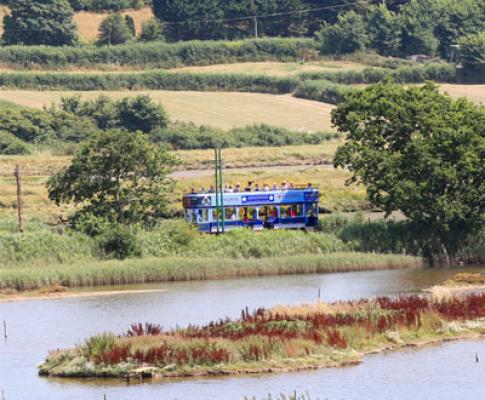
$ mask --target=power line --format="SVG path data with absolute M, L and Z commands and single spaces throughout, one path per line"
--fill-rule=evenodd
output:
M 325 6 L 317 8 L 274 13 L 270 14 L 256 15 L 229 18 L 211 19 L 206 20 L 182 21 L 163 21 L 163 23 L 168 25 L 183 24 L 197 24 L 216 23 L 236 21 L 251 20 L 255 18 L 261 19 L 262 18 L 269 18 L 283 16 L 288 16 L 302 14 L 306 14 L 315 12 L 319 11 L 335 9 L 358 6 L 364 4 L 368 4 L 368 0 L 346 4 L 342 4 L 330 6 Z
M 363 0 L 361 1 L 352 3 L 329 6 L 324 6 L 312 9 L 298 10 L 268 14 L 236 17 L 215 19 L 200 20 L 170 21 L 161 21 L 166 25 L 200 24 L 220 23 L 238 21 L 271 18 L 283 16 L 291 16 L 295 15 L 308 14 L 320 11 L 351 7 L 368 4 L 368 0 Z M 30 31 L 39 32 L 45 29 L 20 28 L 8 29 L 4 28 L 4 31 Z

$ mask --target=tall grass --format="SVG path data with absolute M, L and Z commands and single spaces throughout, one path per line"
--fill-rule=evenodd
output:
M 360 360 L 362 353 L 417 343 L 424 339 L 441 340 L 451 336 L 452 326 L 464 336 L 481 334 L 485 325 L 485 294 L 472 293 L 464 296 L 438 299 L 422 296 L 410 295 L 393 298 L 389 297 L 328 304 L 325 310 L 320 310 L 320 304 L 289 307 L 287 311 L 260 308 L 251 312 L 246 308 L 238 319 L 223 319 L 201 326 L 193 325 L 168 331 L 155 324 L 133 324 L 129 331 L 119 336 L 109 333 L 93 336 L 72 350 L 60 350 L 50 353 L 45 363 L 40 366 L 40 373 L 44 375 L 79 377 L 125 377 L 141 366 L 151 366 L 154 376 L 187 376 L 204 374 L 209 375 L 216 369 L 220 374 L 255 372 L 271 372 L 280 368 L 290 369 L 341 365 L 347 362 Z
M 211 258 L 190 258 L 176 257 L 131 259 L 123 261 L 107 261 L 103 262 L 83 261 L 72 264 L 61 264 L 38 267 L 33 266 L 0 268 L 0 288 L 13 288 L 19 290 L 31 290 L 53 285 L 59 285 L 70 287 L 116 285 L 155 282 L 201 280 L 289 274 L 306 274 L 404 268 L 421 266 L 421 259 L 395 255 L 383 255 L 363 253 L 339 253 L 319 255 L 305 255 L 251 259 L 236 259 L 215 257 Z

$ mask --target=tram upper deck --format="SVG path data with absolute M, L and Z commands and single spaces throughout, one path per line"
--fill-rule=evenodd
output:
M 213 233 L 221 231 L 223 222 L 225 231 L 240 228 L 248 228 L 256 230 L 267 229 L 314 229 L 318 227 L 318 212 L 319 190 L 310 187 L 303 189 L 283 189 L 260 191 L 226 192 L 222 193 L 223 207 L 221 205 L 221 193 L 217 197 L 215 193 L 193 193 L 184 195 L 183 200 L 185 220 L 197 225 L 201 232 Z

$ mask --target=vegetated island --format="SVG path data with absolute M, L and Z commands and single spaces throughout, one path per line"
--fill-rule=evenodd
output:
M 118 336 L 108 332 L 92 337 L 73 349 L 52 351 L 39 367 L 40 375 L 62 377 L 97 378 L 163 378 L 247 374 L 294 371 L 347 365 L 360 363 L 366 354 L 463 338 L 479 337 L 485 335 L 485 293 L 463 292 L 457 295 L 450 289 L 449 296 L 411 295 L 396 297 L 382 297 L 328 304 L 319 302 L 313 305 L 279 306 L 271 309 L 243 310 L 239 319 L 225 319 L 202 326 L 191 325 L 167 331 L 155 324 L 134 324 L 125 334 Z

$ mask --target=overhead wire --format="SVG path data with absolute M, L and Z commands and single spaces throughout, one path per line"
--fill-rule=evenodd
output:
M 199 20 L 170 21 L 161 21 L 166 25 L 200 24 L 220 23 L 237 21 L 254 20 L 255 18 L 260 19 L 271 18 L 283 16 L 289 16 L 312 13 L 320 11 L 344 8 L 357 6 L 365 4 L 369 4 L 367 0 L 357 1 L 357 2 L 327 6 L 309 9 L 280 12 L 268 14 L 246 16 L 226 18 Z M 12 29 L 4 28 L 4 31 L 33 31 L 38 32 L 43 29 L 21 28 L 16 28 Z

